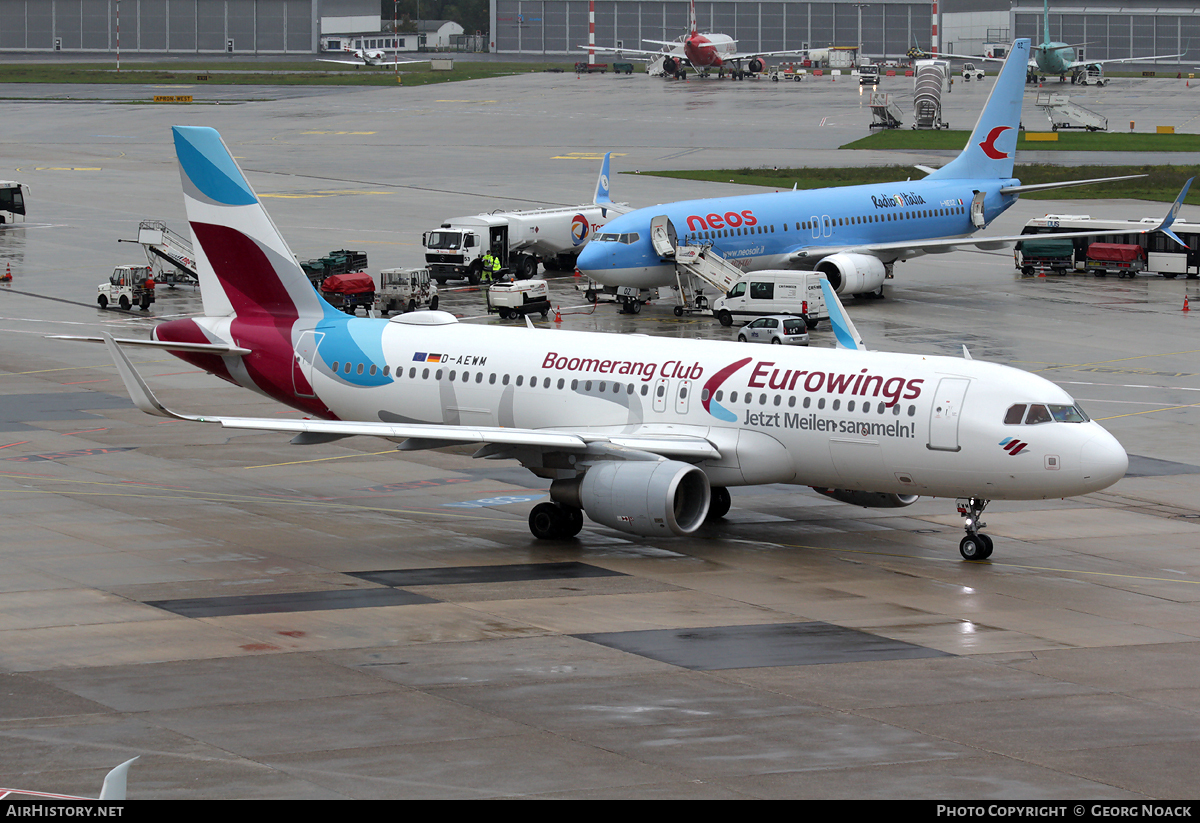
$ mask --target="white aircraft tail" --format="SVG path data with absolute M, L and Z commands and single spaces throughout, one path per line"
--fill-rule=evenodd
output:
M 322 317 L 327 306 L 313 288 L 287 244 L 255 194 L 217 131 L 211 128 L 176 126 L 173 130 L 188 220 L 192 229 L 197 272 L 206 316 L 215 317 L 262 314 L 278 317 Z
M 1026 37 L 1015 41 L 966 146 L 957 158 L 925 179 L 975 179 L 992 178 L 1007 179 L 1012 177 L 1025 87 L 1026 69 L 1030 55 L 1031 41 Z
M 613 205 L 610 192 L 610 179 L 609 177 L 611 152 L 607 152 L 604 157 L 599 175 L 593 200 L 594 204 L 602 206 L 609 206 Z
M 825 276 L 821 276 L 820 283 L 831 325 L 834 331 L 836 348 L 865 351 L 866 347 L 861 336 L 845 311 L 843 305 Z

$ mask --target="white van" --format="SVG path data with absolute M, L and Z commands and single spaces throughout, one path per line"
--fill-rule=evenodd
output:
M 824 276 L 813 272 L 782 270 L 766 270 L 744 274 L 725 296 L 716 300 L 713 305 L 713 313 L 723 326 L 731 326 L 736 321 L 742 325 L 758 317 L 789 314 L 806 317 L 808 328 L 812 329 L 829 317 L 820 283 Z

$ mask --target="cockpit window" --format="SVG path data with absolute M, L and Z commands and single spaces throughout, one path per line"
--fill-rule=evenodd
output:
M 1051 422 L 1052 418 L 1046 406 L 1041 404 L 1031 404 L 1024 424 L 1028 425 L 1039 424 L 1047 422 Z
M 1057 405 L 1051 404 L 1048 407 L 1053 419 L 1058 422 L 1077 423 L 1089 422 L 1089 418 L 1083 410 L 1077 406 L 1071 405 Z
M 1091 421 L 1086 413 L 1079 407 L 1075 405 L 1059 404 L 1015 404 L 1007 410 L 1004 421 L 1005 425 L 1032 425 L 1050 422 L 1083 423 Z
M 1004 421 L 1005 425 L 1018 425 L 1022 423 L 1026 408 L 1026 404 L 1016 404 L 1009 408 L 1006 414 Z

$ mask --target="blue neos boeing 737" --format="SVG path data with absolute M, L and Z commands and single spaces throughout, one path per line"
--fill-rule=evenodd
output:
M 1020 236 L 972 237 L 1017 201 L 1020 192 L 1126 179 L 1121 177 L 1027 185 L 1012 177 L 1031 40 L 1016 40 L 967 144 L 958 157 L 921 180 L 798 191 L 788 191 L 678 202 L 636 210 L 611 220 L 578 257 L 579 272 L 606 286 L 646 288 L 676 284 L 675 261 L 656 250 L 651 238 L 651 220 L 665 214 L 679 243 L 710 245 L 715 252 L 742 270 L 805 269 L 823 272 L 838 294 L 881 293 L 895 261 L 970 246 L 991 250 L 1019 240 Z M 1148 230 L 1165 230 L 1178 209 L 1173 209 L 1161 225 Z M 1091 236 L 1098 232 L 1079 232 L 1063 236 Z

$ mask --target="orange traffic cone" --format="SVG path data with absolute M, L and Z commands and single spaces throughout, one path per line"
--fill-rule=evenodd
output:
M 561 317 L 560 308 L 556 305 L 555 312 L 555 318 L 554 323 L 561 323 Z
M 1184 312 L 1190 312 L 1189 302 L 1188 300 L 1188 296 L 1185 294 L 1184 304 L 1182 310 Z
M 12 279 L 11 268 L 11 264 L 6 264 L 6 271 L 2 278 L 0 278 L 0 281 L 5 282 L 10 282 Z

